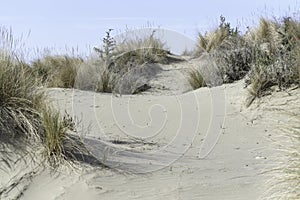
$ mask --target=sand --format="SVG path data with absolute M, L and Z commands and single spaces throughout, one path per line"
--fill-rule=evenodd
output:
M 84 139 L 86 146 L 91 152 L 96 160 L 105 164 L 106 168 L 97 163 L 92 166 L 87 163 L 81 163 L 74 169 L 63 165 L 54 173 L 47 167 L 42 168 L 26 167 L 27 171 L 34 172 L 25 176 L 24 164 L 20 163 L 14 170 L 0 171 L 1 182 L 0 189 L 0 199 L 12 199 L 16 196 L 23 200 L 44 199 L 68 199 L 72 200 L 81 199 L 228 199 L 259 199 L 267 195 L 269 181 L 272 175 L 269 171 L 276 167 L 276 160 L 279 154 L 276 132 L 280 122 L 285 120 L 286 116 L 280 114 L 282 110 L 294 110 L 299 102 L 299 89 L 293 90 L 290 95 L 285 92 L 277 92 L 254 102 L 249 108 L 245 108 L 245 99 L 248 93 L 244 88 L 243 80 L 230 84 L 209 88 L 202 88 L 192 92 L 183 74 L 188 66 L 181 66 L 177 63 L 172 66 L 161 66 L 164 70 L 151 80 L 152 87 L 149 91 L 136 95 L 125 95 L 105 94 L 69 89 L 48 89 L 49 98 L 53 105 L 62 112 L 66 111 L 80 121 L 79 132 Z M 9 181 L 17 183 L 13 186 L 14 191 L 2 190 L 7 186 Z M 22 183 L 15 175 L 23 178 Z

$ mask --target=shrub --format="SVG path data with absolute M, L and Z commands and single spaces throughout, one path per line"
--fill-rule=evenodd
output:
M 285 18 L 281 21 L 269 21 L 261 18 L 261 20 L 259 28 L 253 31 L 250 38 L 253 40 L 253 46 L 254 50 L 252 67 L 246 79 L 246 86 L 250 85 L 250 96 L 251 102 L 257 97 L 259 97 L 265 94 L 269 91 L 271 87 L 276 85 L 281 90 L 285 89 L 294 84 L 299 84 L 299 41 L 300 23 L 292 20 L 291 18 Z
M 252 62 L 252 48 L 239 32 L 237 28 L 232 28 L 229 22 L 226 22 L 225 17 L 221 16 L 220 19 L 220 23 L 218 29 L 210 33 L 207 33 L 204 35 L 199 34 L 198 41 L 198 55 L 203 55 L 203 53 L 207 53 L 211 54 L 212 62 L 216 62 L 218 68 L 218 73 L 222 78 L 224 83 L 230 83 L 243 78 L 247 74 L 250 69 Z
M 238 36 L 227 39 L 227 43 L 226 46 L 221 47 L 216 51 L 212 53 L 212 56 L 217 65 L 219 69 L 219 73 L 223 80 L 223 83 L 231 83 L 240 79 L 244 78 L 251 68 L 253 61 L 253 48 L 246 42 L 242 36 Z

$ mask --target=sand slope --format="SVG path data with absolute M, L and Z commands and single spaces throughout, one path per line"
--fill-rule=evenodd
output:
M 52 103 L 63 112 L 66 111 L 81 121 L 82 130 L 85 130 L 84 140 L 87 147 L 98 160 L 111 168 L 104 168 L 100 165 L 91 167 L 87 164 L 81 164 L 75 171 L 63 166 L 56 173 L 52 173 L 47 167 L 30 176 L 22 193 L 20 199 L 162 199 L 258 199 L 266 194 L 267 182 L 271 175 L 268 171 L 276 166 L 277 146 L 274 142 L 278 121 L 285 118 L 279 114 L 274 116 L 275 111 L 270 108 L 285 99 L 299 104 L 299 89 L 294 91 L 292 95 L 286 95 L 282 92 L 263 98 L 261 106 L 257 108 L 257 101 L 248 110 L 244 106 L 246 91 L 243 87 L 243 81 L 231 84 L 210 88 L 204 88 L 183 94 L 172 92 L 182 88 L 182 92 L 189 89 L 184 86 L 172 86 L 173 79 L 155 77 L 152 81 L 158 85 L 164 85 L 163 79 L 170 85 L 167 95 L 162 95 L 162 88 L 136 95 L 124 95 L 120 96 L 68 89 L 49 89 L 49 97 Z M 0 194 L 1 199 L 11 199 L 11 192 L 4 191 L 5 195 Z M 280 109 L 292 109 L 290 104 Z M 160 77 L 169 76 L 161 73 Z

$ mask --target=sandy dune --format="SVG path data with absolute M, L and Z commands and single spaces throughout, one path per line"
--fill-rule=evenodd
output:
M 94 155 L 94 167 L 82 162 L 77 169 L 72 170 L 66 166 L 62 166 L 57 173 L 53 173 L 47 168 L 39 168 L 33 173 L 24 178 L 27 182 L 17 185 L 21 182 L 15 177 L 17 194 L 2 189 L 0 195 L 1 199 L 10 199 L 14 196 L 19 195 L 21 199 L 120 199 L 256 199 L 264 196 L 267 189 L 267 183 L 271 175 L 268 171 L 276 166 L 277 149 L 278 145 L 274 143 L 277 124 L 286 117 L 271 108 L 281 106 L 281 109 L 293 109 L 292 105 L 299 105 L 299 90 L 294 90 L 292 95 L 285 95 L 284 91 L 262 98 L 259 108 L 256 101 L 248 110 L 244 106 L 247 94 L 242 81 L 232 84 L 186 92 L 190 89 L 182 73 L 185 69 L 175 65 L 170 70 L 166 65 L 163 71 L 152 80 L 153 87 L 150 91 L 137 95 L 124 95 L 120 96 L 68 89 L 49 89 L 49 97 L 52 103 L 63 112 L 67 111 L 81 122 L 80 130 L 84 130 L 84 141 L 88 150 Z M 8 173 L 0 171 L 1 176 L 12 177 L 12 172 Z M 1 185 L 7 185 L 8 178 L 1 180 Z M 294 102 L 288 106 L 282 101 Z M 110 168 L 103 168 L 100 163 L 103 163 Z M 23 171 L 20 167 L 14 171 Z

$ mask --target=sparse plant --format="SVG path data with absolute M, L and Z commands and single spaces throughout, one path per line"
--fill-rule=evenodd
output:
M 101 62 L 103 60 L 106 67 L 106 68 L 110 65 L 111 59 L 111 58 L 116 47 L 116 42 L 114 38 L 114 37 L 111 36 L 111 31 L 112 33 L 113 29 L 108 29 L 110 30 L 106 31 L 106 35 L 102 40 L 103 44 L 102 48 L 100 48 L 94 47 L 94 50 L 99 54 Z
M 227 47 L 225 48 L 223 47 L 212 53 L 212 57 L 213 57 L 219 69 L 219 73 L 222 78 L 224 83 L 231 83 L 235 81 L 239 80 L 245 77 L 245 76 L 249 71 L 250 70 L 253 63 L 253 48 L 241 37 L 243 36 L 237 36 L 227 40 Z
M 94 63 L 94 65 L 96 64 L 97 66 L 94 66 L 98 69 L 96 69 L 98 78 L 96 78 L 96 86 L 95 91 L 100 92 L 105 92 L 110 93 L 113 91 L 115 79 L 113 79 L 117 76 L 115 75 L 110 71 L 110 67 L 113 63 L 112 57 L 113 57 L 116 46 L 116 42 L 114 38 L 114 37 L 111 36 L 111 31 L 114 29 L 108 29 L 110 30 L 106 31 L 106 35 L 102 40 L 103 44 L 102 48 L 93 47 L 95 48 L 94 49 L 99 55 L 99 61 Z

